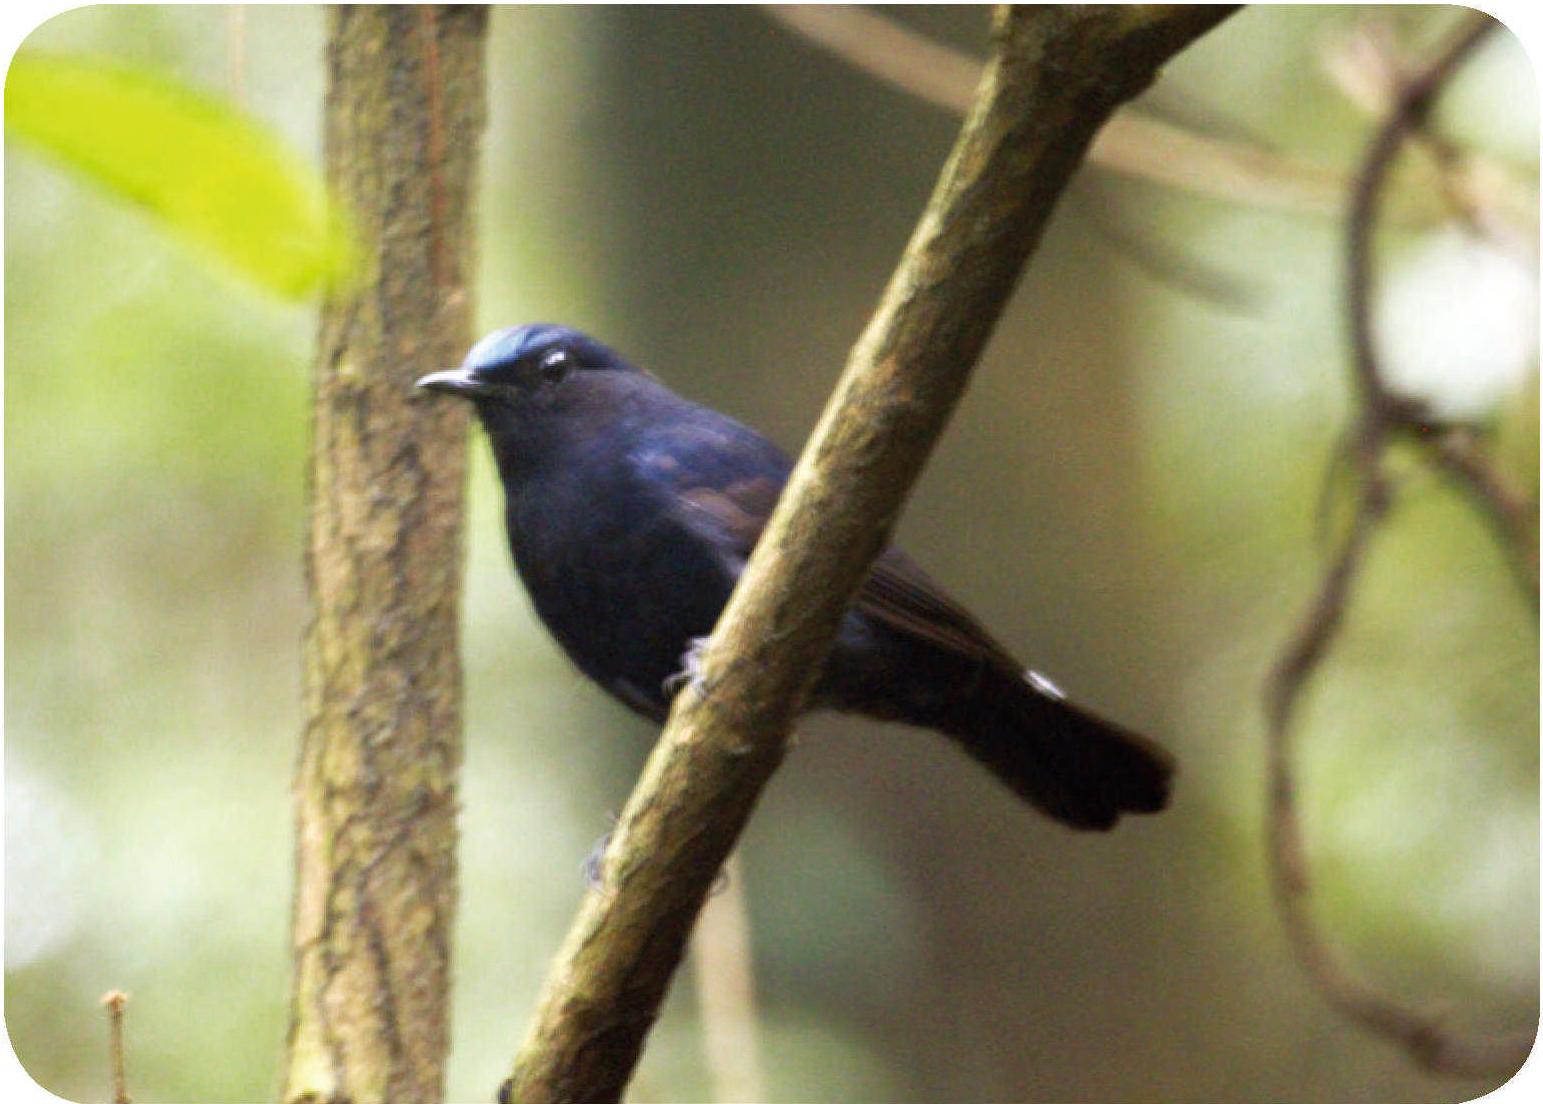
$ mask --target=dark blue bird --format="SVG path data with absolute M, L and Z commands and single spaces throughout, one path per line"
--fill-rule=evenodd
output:
M 664 720 L 677 676 L 694 642 L 710 633 L 778 497 L 792 464 L 778 448 L 742 423 L 680 397 L 600 342 L 564 326 L 537 324 L 494 332 L 474 346 L 460 368 L 426 375 L 417 385 L 472 400 L 489 437 L 506 496 L 506 522 L 513 559 L 541 618 L 579 669 L 628 706 L 656 722 Z M 952 738 L 1016 793 L 1055 819 L 1077 828 L 1108 829 L 1122 813 L 1158 812 L 1167 802 L 1172 761 L 1160 747 L 1069 702 L 1049 680 L 1025 668 L 900 551 L 890 548 L 878 559 L 849 611 L 810 704 L 934 729 Z

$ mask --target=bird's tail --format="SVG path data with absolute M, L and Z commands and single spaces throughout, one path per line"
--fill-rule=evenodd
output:
M 1172 757 L 1157 744 L 1066 701 L 1053 686 L 1032 672 L 1021 678 L 1006 670 L 993 670 L 978 688 L 967 708 L 955 712 L 940 728 L 1021 797 L 1055 819 L 1075 829 L 1107 830 L 1125 813 L 1153 813 L 1166 807 L 1174 765 Z

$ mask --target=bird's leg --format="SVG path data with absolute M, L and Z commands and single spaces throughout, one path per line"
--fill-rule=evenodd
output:
M 681 669 L 665 679 L 662 684 L 662 690 L 667 698 L 672 698 L 687 685 L 692 685 L 701 693 L 705 695 L 706 689 L 702 678 L 701 663 L 709 638 L 704 636 L 692 638 L 681 658 Z

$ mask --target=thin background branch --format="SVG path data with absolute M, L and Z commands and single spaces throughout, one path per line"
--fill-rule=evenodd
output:
M 1497 540 L 1506 551 L 1518 583 L 1527 594 L 1536 613 L 1539 605 L 1539 504 L 1524 493 L 1487 455 L 1475 434 L 1466 427 L 1452 427 L 1442 431 L 1435 444 L 1435 458 L 1440 469 L 1451 477 L 1471 498 L 1491 525 Z
M 765 1100 L 757 1022 L 750 918 L 742 863 L 736 851 L 724 864 L 720 887 L 703 908 L 691 941 L 692 964 L 707 1067 L 711 1080 L 714 1101 L 724 1104 Z
M 1259 147 L 1209 138 L 1153 118 L 1132 114 L 1128 109 L 1116 112 L 1094 140 L 1087 160 L 1111 170 L 1228 200 L 1329 212 L 1338 208 L 1344 185 L 1343 177 L 1332 169 L 1293 161 Z M 981 73 L 982 61 L 913 30 L 897 20 L 871 8 L 848 5 L 768 5 L 763 8 L 771 19 L 858 69 L 924 101 L 962 115 L 969 109 Z
M 1360 483 L 1351 527 L 1320 578 L 1318 590 L 1276 662 L 1266 686 L 1269 794 L 1266 826 L 1272 884 L 1279 914 L 1294 952 L 1312 982 L 1332 1005 L 1366 1028 L 1401 1045 L 1418 1064 L 1434 1072 L 1470 1076 L 1500 1076 L 1518 1069 L 1531 1048 L 1533 1032 L 1467 1038 L 1451 1031 L 1440 1016 L 1394 998 L 1351 972 L 1322 932 L 1313 914 L 1310 871 L 1296 800 L 1294 721 L 1304 690 L 1338 635 L 1371 539 L 1388 514 L 1397 489 L 1384 468 L 1384 452 L 1397 437 L 1421 441 L 1427 460 L 1457 478 L 1493 519 L 1536 606 L 1537 594 L 1536 505 L 1527 505 L 1478 447 L 1469 429 L 1435 426 L 1423 406 L 1390 392 L 1385 383 L 1370 323 L 1374 293 L 1373 238 L 1390 169 L 1406 143 L 1424 127 L 1434 98 L 1495 25 L 1486 15 L 1467 17 L 1449 43 L 1425 66 L 1403 80 L 1370 142 L 1352 186 L 1347 228 L 1347 299 L 1359 413 L 1350 453 Z
M 131 1104 L 131 1098 L 127 1090 L 125 1066 L 124 1033 L 125 1006 L 129 997 L 125 991 L 114 989 L 103 995 L 100 1002 L 107 1010 L 109 1030 L 108 1037 L 109 1066 L 112 1089 L 112 1104 Z
M 1234 203 L 1328 214 L 1338 214 L 1349 181 L 1338 169 L 1285 156 L 1259 144 L 1203 133 L 1125 108 L 1115 113 L 1096 137 L 1088 155 L 1089 161 L 1111 171 Z M 930 104 L 961 114 L 967 110 L 982 66 L 978 59 L 929 37 L 872 8 L 849 5 L 765 5 L 766 14 L 781 25 L 860 70 Z M 1507 224 L 1516 224 L 1528 239 L 1536 236 L 1536 204 L 1528 188 L 1520 186 L 1498 163 L 1473 161 L 1458 178 L 1436 170 L 1430 176 L 1457 181 L 1466 190 L 1482 194 L 1485 207 Z M 1428 220 L 1444 211 L 1440 195 L 1432 203 L 1432 188 L 1422 185 L 1398 190 L 1387 214 L 1400 221 Z

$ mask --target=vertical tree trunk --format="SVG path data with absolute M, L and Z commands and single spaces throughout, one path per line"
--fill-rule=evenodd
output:
M 328 181 L 354 214 L 363 252 L 359 281 L 323 307 L 315 382 L 307 573 L 313 616 L 304 642 L 305 727 L 295 781 L 297 828 L 291 1011 L 284 1093 L 286 1101 L 429 1102 L 441 1100 L 448 1038 L 449 952 L 455 894 L 455 821 L 461 745 L 456 619 L 460 580 L 465 415 L 459 404 L 420 402 L 410 388 L 416 374 L 457 361 L 469 338 L 473 183 L 482 121 L 485 8 L 351 6 L 329 8 L 325 155 Z

